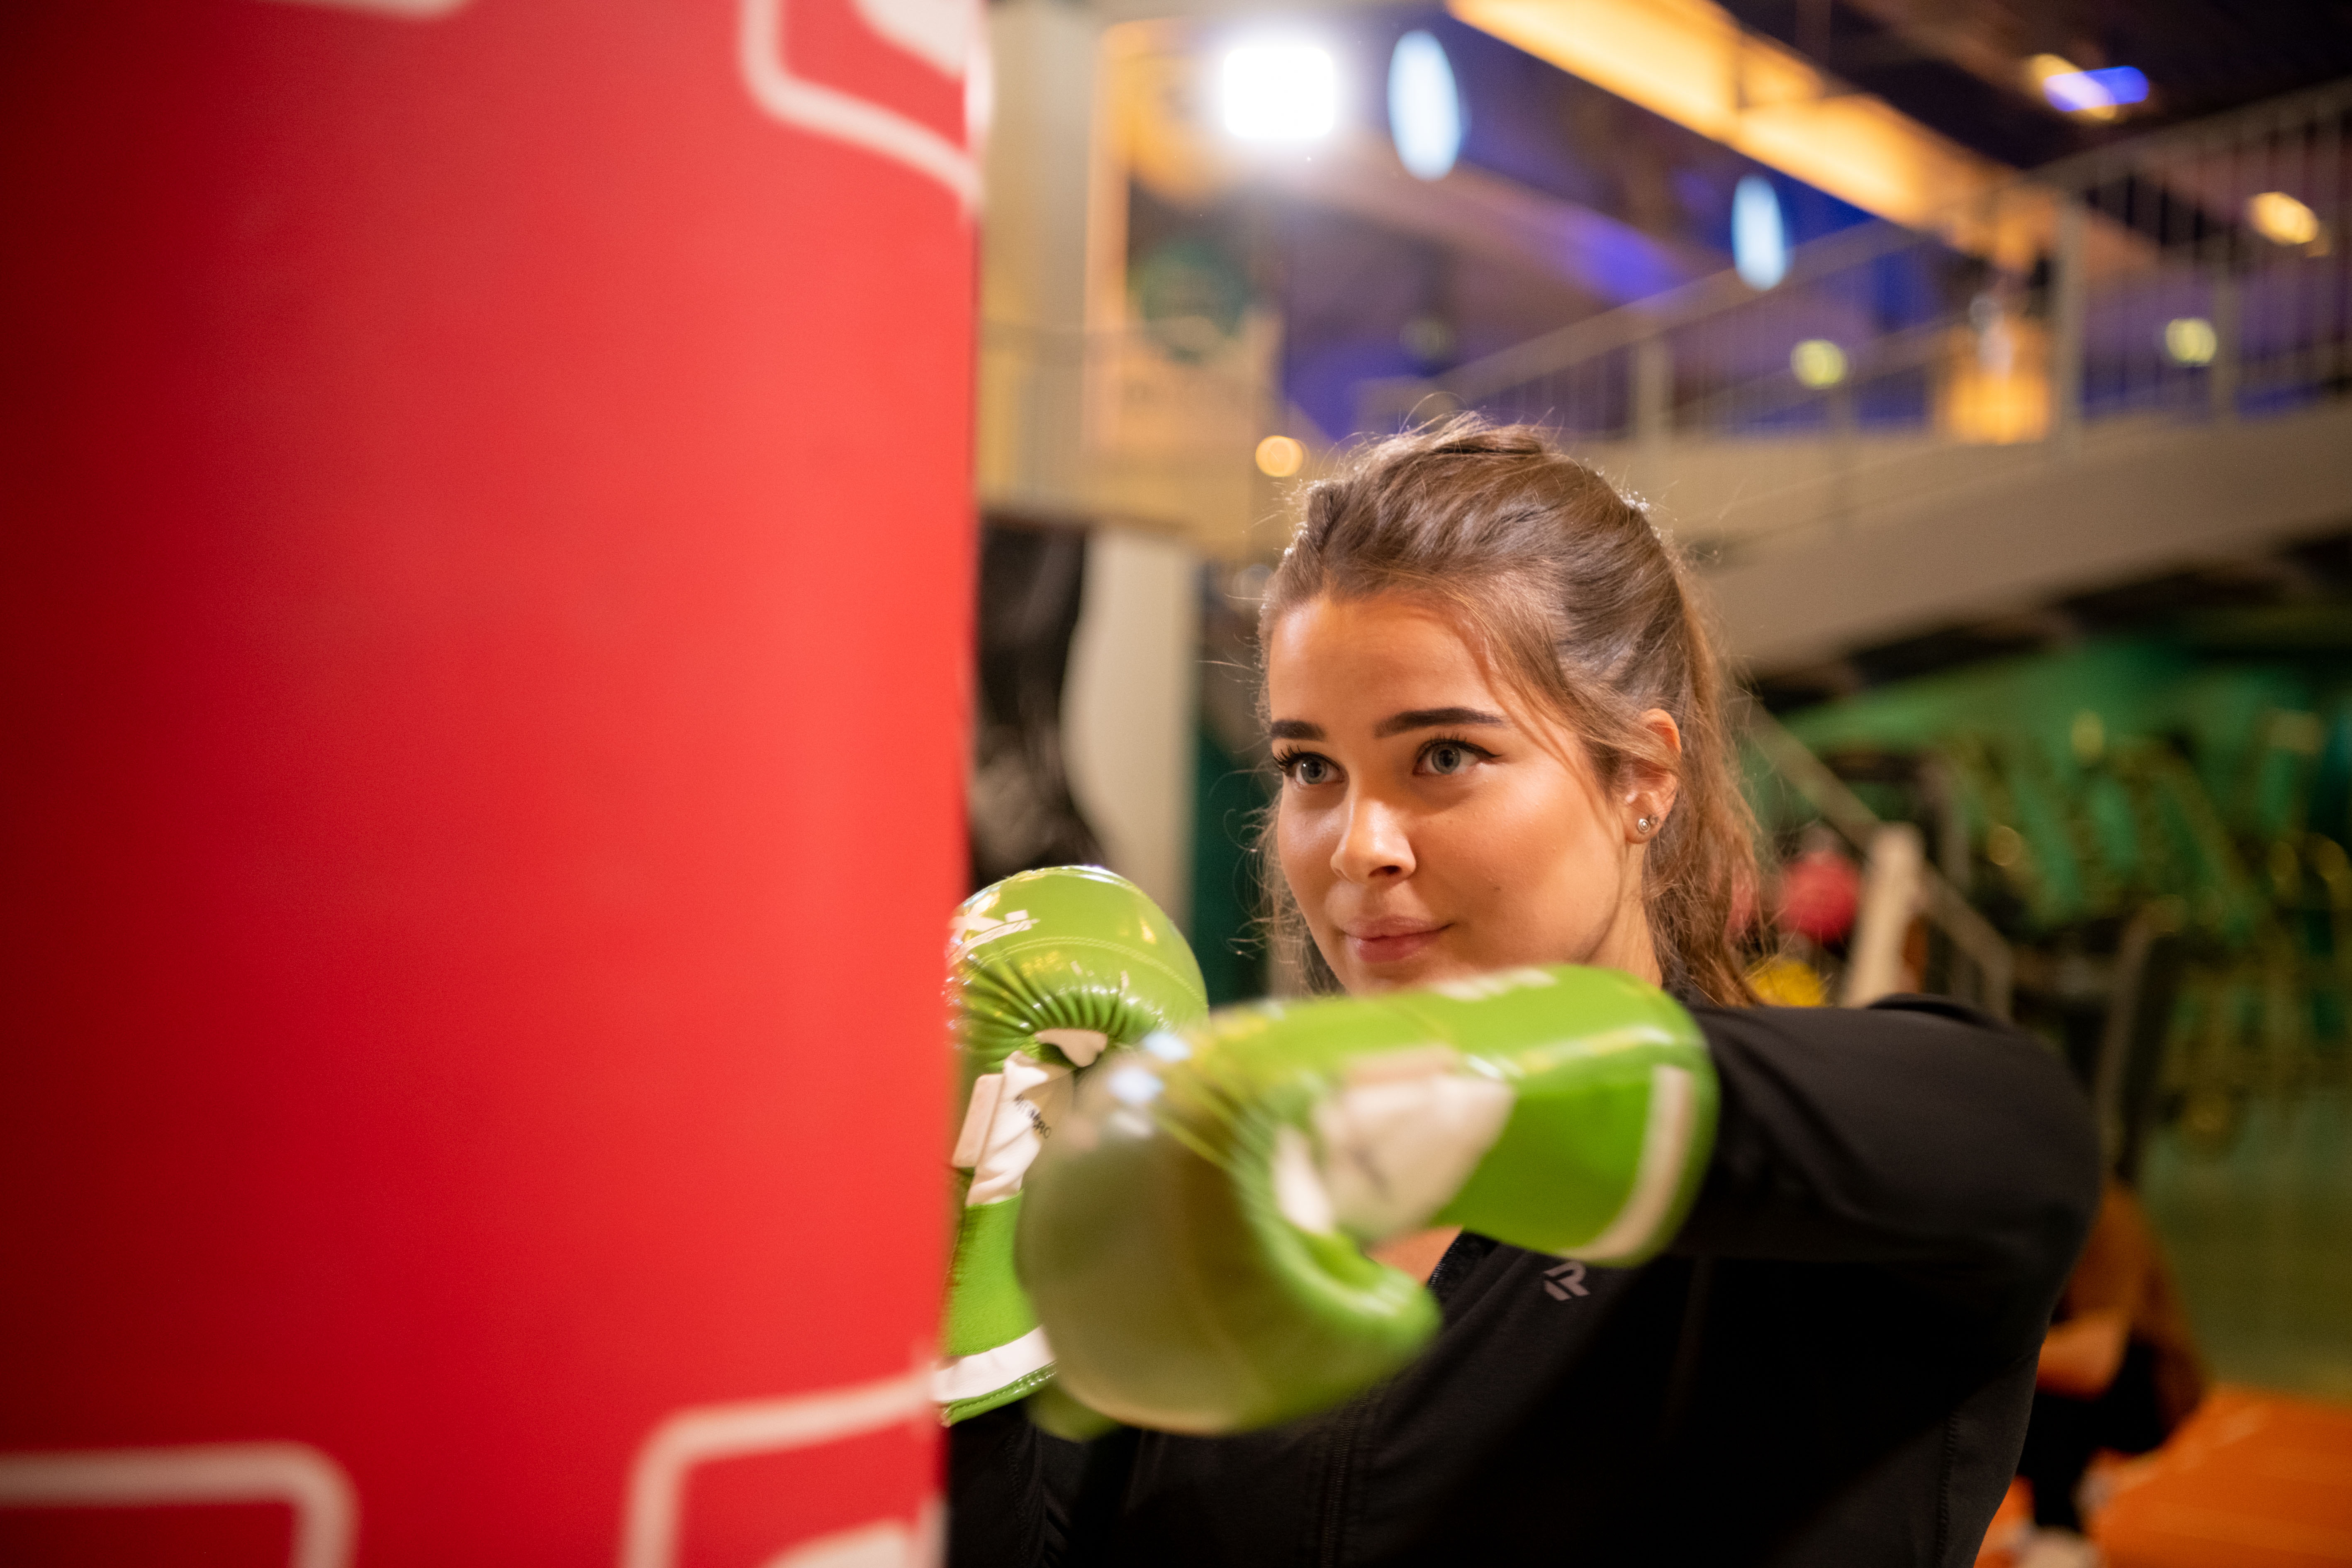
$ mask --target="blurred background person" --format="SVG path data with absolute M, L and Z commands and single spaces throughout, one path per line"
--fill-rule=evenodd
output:
M 2030 1484 L 2036 1535 L 2020 1556 L 2026 1568 L 2059 1568 L 2098 1561 L 2084 1539 L 2077 1495 L 2092 1458 L 2100 1450 L 2136 1455 L 2156 1448 L 2189 1415 L 2206 1393 L 2206 1378 L 2183 1308 L 2147 1216 L 2128 1188 L 2110 1178 L 2084 1248 L 2060 1301 L 2058 1314 L 2040 1353 L 2033 1405 L 2018 1473 Z

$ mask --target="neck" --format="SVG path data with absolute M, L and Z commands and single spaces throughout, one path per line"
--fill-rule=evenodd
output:
M 1663 985 L 1663 972 L 1647 918 L 1643 896 L 1643 846 L 1631 847 L 1612 922 L 1585 962 L 1595 966 L 1618 969 L 1654 985 Z

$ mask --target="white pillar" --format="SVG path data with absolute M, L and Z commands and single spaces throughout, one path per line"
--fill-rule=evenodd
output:
M 985 157 L 982 231 L 982 310 L 991 321 L 1074 331 L 1085 325 L 1087 212 L 1092 151 L 1095 63 L 1102 21 L 1092 10 L 1058 0 L 1013 0 L 988 8 L 993 70 L 993 109 Z
M 1081 609 L 1064 700 L 1064 746 L 1073 795 L 1102 841 L 1109 867 L 1138 883 L 1180 923 L 1188 921 L 1196 746 L 1199 616 L 1197 555 L 1179 543 L 1153 535 L 1101 528 L 1090 534 Z

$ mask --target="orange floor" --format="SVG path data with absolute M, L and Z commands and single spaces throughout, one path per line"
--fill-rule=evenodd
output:
M 2161 1449 L 2144 1458 L 2112 1465 L 2095 1474 L 2091 1491 L 2108 1494 L 2091 1517 L 2091 1533 L 2105 1552 L 2108 1568 L 2342 1568 L 2352 1563 L 2352 1407 L 2226 1385 L 2216 1390 Z M 2021 1482 L 2002 1503 L 1978 1559 L 1979 1568 L 2008 1568 L 2032 1511 Z

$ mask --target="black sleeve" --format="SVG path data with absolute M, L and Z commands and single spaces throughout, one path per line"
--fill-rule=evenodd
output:
M 1998 1346 L 2036 1343 L 2096 1212 L 2102 1169 L 2087 1103 L 2054 1055 L 2030 1038 L 1969 1009 L 1939 999 L 1902 996 L 1863 1010 L 1823 1008 L 1693 1009 L 1709 1042 L 1722 1090 L 1717 1146 L 1699 1197 L 1673 1249 L 1692 1256 L 1870 1264 L 1904 1276 L 1920 1295 L 1940 1301 Z
M 1123 1427 L 1086 1444 L 1066 1441 L 1039 1430 L 1018 1403 L 964 1420 L 948 1430 L 949 1568 L 1087 1568 L 1116 1518 L 1138 1434 Z

